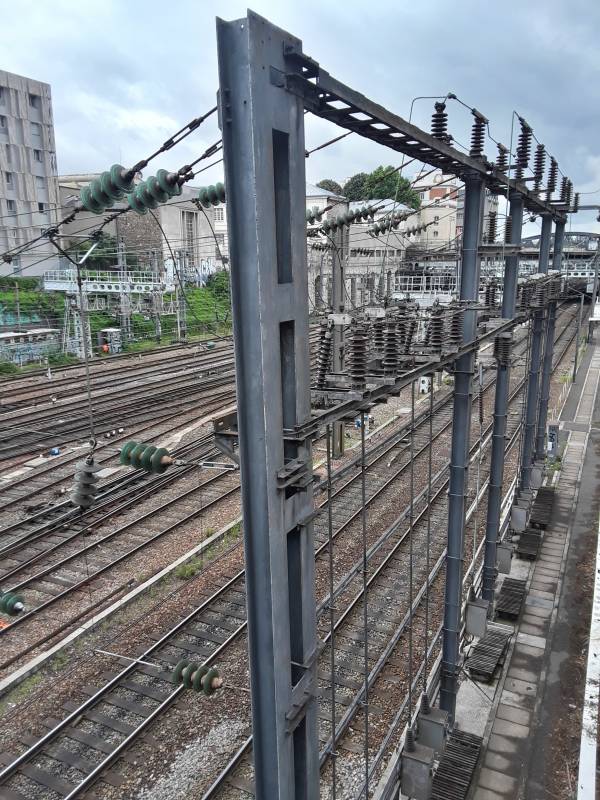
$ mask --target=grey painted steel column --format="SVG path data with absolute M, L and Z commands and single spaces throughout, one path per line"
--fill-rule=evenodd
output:
M 450 720 L 454 719 L 459 670 L 463 564 L 463 553 L 471 412 L 472 408 L 472 381 L 475 355 L 471 352 L 458 358 L 455 365 L 454 400 L 448 508 L 448 535 L 447 550 L 440 707 L 448 712 Z M 480 267 L 479 245 L 481 233 L 484 185 L 480 175 L 465 175 L 464 219 L 460 289 L 460 301 L 477 302 L 479 293 Z M 468 309 L 465 314 L 463 333 L 463 343 L 471 342 L 476 337 L 477 311 Z
M 332 311 L 336 314 L 345 312 L 345 288 L 344 284 L 345 250 L 344 244 L 345 240 L 344 228 L 339 228 L 331 236 L 334 246 L 332 250 Z M 343 372 L 344 364 L 343 354 L 344 348 L 344 327 L 336 324 L 333 331 L 332 363 L 334 372 Z M 337 216 L 335 209 L 332 215 Z
M 345 309 L 345 263 L 347 227 L 340 227 L 331 236 L 334 246 L 332 252 L 332 309 L 335 314 L 343 313 Z M 341 373 L 344 368 L 344 350 L 345 344 L 344 325 L 335 324 L 332 333 L 332 368 L 334 373 Z M 332 427 L 332 454 L 334 458 L 339 458 L 344 454 L 345 444 L 345 430 L 343 422 L 335 421 Z M 334 217 L 339 213 L 334 209 L 332 213 Z
M 496 562 L 502 495 L 510 376 L 510 364 L 498 363 L 497 367 L 491 455 L 484 556 L 482 597 L 491 603 L 494 598 L 496 571 Z M 518 281 L 519 256 L 515 253 L 505 257 L 503 288 L 502 317 L 509 320 L 515 316 Z M 510 198 L 510 217 L 512 221 L 511 244 L 520 245 L 522 236 L 523 200 L 521 194 L 513 193 Z
M 562 266 L 562 254 L 564 241 L 565 225 L 565 220 L 557 220 L 555 227 L 552 269 L 561 272 Z
M 304 111 L 302 99 L 284 90 L 282 77 L 295 68 L 284 59 L 289 47 L 301 49 L 301 42 L 249 11 L 248 17 L 231 22 L 217 21 L 220 123 L 222 130 L 226 176 L 236 373 L 246 575 L 246 595 L 256 797 L 272 800 L 315 800 L 319 794 L 319 761 L 316 692 L 316 608 L 315 597 L 311 442 L 304 426 L 310 420 L 310 378 L 306 252 Z
M 556 308 L 557 303 L 553 300 L 549 302 L 547 313 L 545 342 L 541 381 L 540 396 L 535 447 L 535 460 L 543 460 L 546 456 L 546 437 L 547 417 L 553 356 L 555 330 Z M 542 228 L 540 244 L 540 272 L 548 273 L 552 224 L 552 219 L 550 215 L 542 215 Z
M 531 484 L 531 472 L 533 463 L 536 440 L 536 428 L 540 383 L 540 370 L 542 354 L 542 334 L 544 314 L 543 309 L 539 309 L 534 312 L 528 377 L 523 445 L 521 457 L 520 484 L 520 489 L 525 490 L 529 489 Z M 540 245 L 540 268 L 542 255 L 542 245 Z M 546 228 L 546 235 L 550 229 Z

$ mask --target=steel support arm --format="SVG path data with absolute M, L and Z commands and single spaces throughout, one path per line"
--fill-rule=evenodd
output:
M 316 692 L 316 606 L 315 602 L 311 444 L 308 438 L 289 436 L 289 432 L 306 425 L 310 416 L 310 394 L 307 273 L 306 264 L 304 110 L 302 100 L 271 80 L 273 70 L 284 70 L 284 48 L 301 46 L 300 42 L 250 11 L 246 18 L 227 23 L 218 19 L 219 105 L 226 175 L 239 436 L 246 575 L 246 595 L 256 797 L 272 800 L 313 800 L 319 796 L 319 761 Z
M 464 537 L 468 475 L 468 462 L 472 400 L 472 380 L 474 369 L 475 353 L 469 352 L 460 356 L 455 363 L 454 399 L 448 508 L 448 532 L 447 551 L 440 707 L 448 712 L 450 720 L 454 719 L 460 667 L 460 641 Z M 479 246 L 484 195 L 484 183 L 480 173 L 469 173 L 465 177 L 464 225 L 463 234 L 460 291 L 460 301 L 476 303 L 478 299 L 480 274 Z M 463 342 L 470 342 L 476 337 L 477 315 L 476 310 L 466 310 L 463 332 Z
M 486 523 L 483 575 L 482 597 L 492 603 L 494 598 L 495 580 L 497 572 L 496 563 L 502 496 L 510 376 L 510 358 L 499 357 L 497 364 L 497 369 L 490 469 Z M 515 317 L 518 280 L 519 257 L 517 253 L 505 256 L 503 291 L 502 318 L 511 319 Z M 520 245 L 522 236 L 523 202 L 520 195 L 513 193 L 510 200 L 511 244 Z M 512 335 L 506 339 L 512 344 Z

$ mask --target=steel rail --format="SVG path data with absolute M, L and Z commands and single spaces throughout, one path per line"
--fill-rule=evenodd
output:
M 132 671 L 140 660 L 146 659 L 161 646 L 165 643 L 189 621 L 243 577 L 245 571 L 241 570 L 222 587 L 177 625 L 163 636 L 141 656 L 126 667 L 107 684 L 27 750 L 0 772 L 0 780 L 4 780 L 15 772 L 21 764 L 36 753 L 50 740 L 98 700 L 121 679 Z M 73 798 L 90 785 L 113 761 L 147 726 L 160 713 L 178 696 L 183 687 L 178 687 L 153 713 L 93 770 L 66 798 Z M 237 638 L 245 627 L 245 621 L 215 652 L 202 663 L 208 664 L 232 641 Z M 243 754 L 240 747 L 234 757 L 238 763 Z M 562 354 L 569 348 L 567 344 Z M 210 795 L 204 794 L 203 800 Z
M 211 785 L 201 796 L 201 800 L 212 800 L 225 781 L 251 747 L 252 737 L 251 735 L 240 747 L 230 761 L 215 779 Z M 433 579 L 439 572 L 444 561 L 446 549 L 436 562 L 430 573 L 428 578 L 423 584 L 415 600 L 421 600 L 428 579 L 430 587 Z M 370 553 L 381 545 L 406 517 L 408 511 L 406 508 L 381 538 L 380 542 L 370 547 Z M 361 567 L 362 561 L 348 573 L 344 585 L 336 587 L 336 596 L 346 589 L 348 584 Z M 325 764 L 331 753 L 331 739 L 330 737 L 320 751 L 321 767 Z M 336 740 L 339 740 L 340 731 L 348 728 L 354 716 L 347 714 L 343 719 L 347 720 L 343 729 L 343 723 L 336 724 Z M 512 403 L 523 392 L 525 385 L 525 378 L 523 378 L 516 389 L 511 394 L 508 402 Z M 447 477 L 442 486 L 430 497 L 430 504 L 440 497 L 448 483 Z M 519 427 L 517 427 L 506 446 L 507 451 L 513 447 L 518 439 Z M 354 704 L 354 712 L 359 708 L 364 686 L 360 688 L 355 698 Z M 570 319 L 561 331 L 557 333 L 555 343 L 560 340 L 574 320 Z M 563 349 L 556 363 L 558 364 L 568 349 L 573 338 L 572 336 Z M 487 448 L 489 445 L 493 422 L 486 427 Z M 435 483 L 443 474 L 448 472 L 448 467 L 444 467 L 434 478 Z M 331 598 L 325 598 L 320 605 L 319 608 L 322 613 Z M 399 640 L 405 627 L 408 616 L 408 611 L 401 624 L 402 629 L 398 635 Z M 415 524 L 425 515 L 428 510 L 426 506 L 415 520 Z M 470 449 L 470 456 L 477 452 L 478 444 L 477 440 Z M 397 548 L 405 539 L 408 532 L 405 532 L 402 538 L 391 553 L 397 552 Z M 362 596 L 362 591 L 351 604 L 355 606 Z M 386 662 L 387 656 L 380 665 L 378 675 Z M 370 688 L 374 680 L 370 674 L 369 681 Z M 348 608 L 344 613 L 344 618 L 348 612 Z M 487 488 L 487 481 L 482 490 Z M 440 625 L 438 637 L 442 629 Z M 389 554 L 385 563 L 392 555 Z M 465 580 L 470 576 L 466 573 Z M 327 548 L 327 542 L 322 546 Z M 432 643 L 431 650 L 433 650 L 434 641 Z M 337 622 L 335 629 L 337 633 Z

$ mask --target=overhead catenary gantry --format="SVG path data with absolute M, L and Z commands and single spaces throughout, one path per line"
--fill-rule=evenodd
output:
M 494 497 L 488 516 L 484 587 L 488 599 L 493 593 L 502 483 L 512 329 L 527 316 L 516 311 L 518 251 L 523 210 L 543 216 L 545 245 L 553 220 L 557 225 L 555 256 L 571 201 L 568 184 L 557 201 L 543 184 L 543 157 L 537 148 L 533 189 L 523 174 L 530 158 L 531 128 L 520 119 L 522 139 L 513 176 L 509 170 L 507 149 L 500 146 L 496 163 L 489 162 L 483 151 L 487 121 L 475 108 L 470 154 L 453 147 L 444 129 L 439 136 L 429 134 L 336 80 L 303 52 L 301 41 L 250 11 L 246 18 L 230 22 L 218 21 L 219 103 L 226 177 L 238 402 L 237 435 L 239 439 L 247 577 L 247 601 L 256 795 L 276 799 L 316 798 L 319 794 L 319 745 L 317 729 L 315 660 L 320 647 L 316 637 L 313 556 L 311 438 L 326 426 L 365 412 L 373 401 L 382 400 L 443 367 L 453 368 L 455 380 L 450 476 L 445 609 L 440 704 L 453 720 L 460 669 L 466 486 L 468 482 L 470 410 L 476 350 L 493 340 L 499 375 L 494 421 L 491 491 Z M 460 300 L 453 312 L 461 321 L 455 346 L 428 357 L 426 348 L 407 359 L 410 348 L 399 355 L 390 331 L 380 373 L 370 377 L 363 353 L 352 353 L 347 366 L 354 371 L 350 384 L 327 387 L 325 380 L 314 395 L 329 396 L 330 402 L 312 413 L 309 371 L 306 254 L 304 110 L 366 138 L 461 178 L 465 184 L 465 218 L 460 267 Z M 483 333 L 477 327 L 484 189 L 509 199 L 514 230 L 507 249 L 503 317 Z M 538 370 L 530 378 L 527 396 L 528 446 L 523 448 L 522 474 L 532 475 L 534 425 L 545 426 L 545 419 L 536 418 L 538 393 L 548 393 L 546 363 L 540 391 Z M 542 275 L 536 282 L 539 321 L 534 330 L 541 347 L 545 310 L 556 288 L 552 278 Z M 545 353 L 552 356 L 551 326 L 547 317 Z M 364 330 L 356 338 L 357 347 L 365 344 Z

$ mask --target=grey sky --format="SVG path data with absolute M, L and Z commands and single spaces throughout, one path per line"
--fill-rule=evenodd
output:
M 437 0 L 324 3 L 256 0 L 251 7 L 303 40 L 304 50 L 333 75 L 407 118 L 413 96 L 453 93 L 488 116 L 493 136 L 508 144 L 513 108 L 525 117 L 581 192 L 600 189 L 600 2 L 596 0 L 506 0 L 502 4 L 478 0 Z M 195 0 L 77 0 L 0 0 L 0 68 L 46 81 L 52 85 L 59 169 L 63 174 L 101 170 L 118 161 L 126 165 L 138 160 L 183 124 L 214 105 L 217 85 L 215 15 L 231 20 L 244 15 L 248 3 Z M 307 160 L 307 178 L 314 182 L 323 177 L 344 178 L 382 163 L 399 163 L 395 155 L 354 135 Z M 174 169 L 197 155 L 220 136 L 214 116 L 182 145 L 155 164 Z M 470 120 L 468 111 L 452 103 L 449 128 L 459 141 L 468 145 Z M 313 147 L 336 133 L 327 122 L 307 119 L 307 147 Z M 416 102 L 413 120 L 428 130 L 433 101 Z M 593 214 L 580 214 L 572 228 L 600 230 Z M 221 178 L 220 167 L 205 173 L 207 183 Z M 600 202 L 600 192 L 582 197 L 582 202 Z M 496 155 L 490 141 L 487 154 Z

